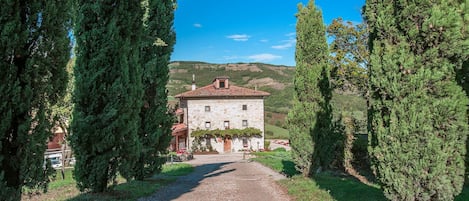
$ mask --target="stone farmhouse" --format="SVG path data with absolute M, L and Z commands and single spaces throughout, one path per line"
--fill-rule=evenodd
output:
M 175 98 L 179 99 L 179 109 L 175 110 L 178 118 L 178 123 L 173 126 L 173 138 L 170 148 L 175 151 L 198 151 L 203 150 L 208 151 L 216 151 L 220 153 L 241 152 L 239 151 L 250 150 L 256 151 L 264 149 L 264 99 L 270 95 L 269 93 L 262 91 L 235 86 L 230 84 L 229 77 L 223 76 L 214 79 L 212 84 L 198 88 L 195 87 L 195 83 L 193 80 L 192 90 L 176 95 Z M 243 131 L 243 129 L 260 131 L 258 135 L 247 136 L 245 135 L 204 135 L 210 131 L 215 131 L 221 133 L 228 130 L 233 131 Z M 195 133 L 204 134 L 196 137 Z

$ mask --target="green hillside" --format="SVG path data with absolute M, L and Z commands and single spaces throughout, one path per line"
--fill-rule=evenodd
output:
M 270 97 L 266 98 L 265 102 L 266 118 L 266 123 L 280 127 L 284 127 L 284 119 L 290 108 L 294 93 L 293 80 L 295 71 L 294 67 L 270 65 L 271 64 L 255 63 L 214 64 L 201 62 L 195 62 L 179 61 L 170 63 L 170 79 L 168 85 L 169 95 L 172 96 L 186 91 L 191 90 L 192 80 L 192 75 L 195 75 L 196 86 L 199 87 L 207 85 L 211 83 L 216 76 L 229 76 L 232 84 L 243 87 L 265 91 L 271 93 Z M 334 93 L 332 103 L 335 111 L 348 111 L 354 114 L 360 118 L 365 118 L 366 110 L 366 102 L 363 97 L 356 95 L 347 95 Z
M 216 76 L 229 76 L 231 84 L 244 87 L 266 91 L 272 94 L 266 99 L 265 103 L 266 111 L 282 113 L 287 113 L 290 106 L 293 92 L 292 81 L 293 83 L 294 67 L 268 65 L 270 64 L 253 63 L 219 64 L 212 64 L 200 62 L 172 62 L 170 65 L 170 80 L 168 84 L 168 88 L 170 96 L 190 90 L 192 82 L 192 76 L 194 73 L 197 88 L 211 83 Z

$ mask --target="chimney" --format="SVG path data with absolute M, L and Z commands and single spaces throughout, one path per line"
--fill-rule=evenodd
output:
M 192 90 L 193 92 L 196 88 L 195 80 L 195 76 L 193 73 L 192 78 L 193 78 L 192 81 Z

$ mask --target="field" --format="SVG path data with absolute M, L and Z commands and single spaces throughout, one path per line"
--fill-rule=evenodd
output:
M 182 163 L 176 164 L 165 164 L 161 173 L 152 178 L 147 179 L 143 181 L 131 181 L 127 182 L 121 177 L 117 177 L 117 183 L 111 191 L 103 193 L 80 193 L 76 186 L 76 182 L 73 178 L 71 169 L 65 170 L 65 179 L 62 179 L 59 169 L 54 180 L 49 185 L 48 193 L 35 193 L 25 188 L 22 198 L 23 201 L 42 200 L 58 201 L 58 200 L 81 201 L 95 200 L 112 201 L 135 200 L 141 197 L 149 196 L 159 188 L 167 184 L 176 180 L 176 177 L 188 174 L 193 171 L 193 167 L 191 165 Z

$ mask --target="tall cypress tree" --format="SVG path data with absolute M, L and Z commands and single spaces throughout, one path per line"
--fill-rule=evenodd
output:
M 8 0 L 3 2 L 0 11 L 0 95 L 0 196 L 2 200 L 21 200 L 21 187 L 26 186 L 30 188 L 47 187 L 48 177 L 52 172 L 50 166 L 44 168 L 44 154 L 48 137 L 52 135 L 51 114 L 50 108 L 63 94 L 67 81 L 66 65 L 70 54 L 70 42 L 67 35 L 71 23 L 70 18 L 70 9 L 68 1 L 16 1 Z
M 77 1 L 77 20 L 75 30 L 77 42 L 77 58 L 74 72 L 75 78 L 74 101 L 75 105 L 73 113 L 71 143 L 77 160 L 74 171 L 74 176 L 80 190 L 90 189 L 95 192 L 101 192 L 107 190 L 107 184 L 115 179 L 118 172 L 126 178 L 132 178 L 135 174 L 134 166 L 141 147 L 137 134 L 140 122 L 139 114 L 143 92 L 141 67 L 139 62 L 141 25 L 142 13 L 140 1 L 134 0 L 108 0 L 104 1 Z
M 467 98 L 462 89 L 455 81 L 455 68 L 462 64 L 462 59 L 467 52 L 467 43 L 463 43 L 461 10 L 464 6 L 460 1 L 452 0 L 435 2 L 426 0 L 419 1 L 367 0 L 365 10 L 366 19 L 370 27 L 370 45 L 371 55 L 369 68 L 370 72 L 370 100 L 369 119 L 370 149 L 374 168 L 381 183 L 386 197 L 392 200 L 451 200 L 460 193 L 463 186 L 465 145 L 468 129 L 466 114 Z
M 295 89 L 294 104 L 287 117 L 287 123 L 290 134 L 290 141 L 292 148 L 292 156 L 297 168 L 305 176 L 310 176 L 315 168 L 326 164 L 327 153 L 329 149 L 326 144 L 320 146 L 319 141 L 325 140 L 330 132 L 331 120 L 331 108 L 329 104 L 331 94 L 329 82 L 328 47 L 326 41 L 326 34 L 321 12 L 315 6 L 313 1 L 309 1 L 308 6 L 299 5 L 298 9 L 297 18 L 296 71 L 294 81 Z M 324 147 L 323 151 L 319 151 L 319 146 Z
M 175 33 L 173 29 L 174 11 L 174 4 L 173 0 L 148 0 L 143 2 L 143 6 L 146 10 L 143 21 L 144 25 L 144 30 L 142 40 L 142 56 L 141 61 L 143 68 L 143 82 L 145 91 L 143 98 L 144 105 L 140 114 L 141 120 L 141 126 L 139 132 L 139 138 L 143 146 L 137 165 L 138 172 L 136 178 L 140 180 L 152 175 L 160 170 L 165 161 L 161 156 L 168 148 L 171 137 L 172 118 L 167 109 L 167 92 L 166 87 L 169 77 L 169 70 L 168 66 L 175 41 Z

